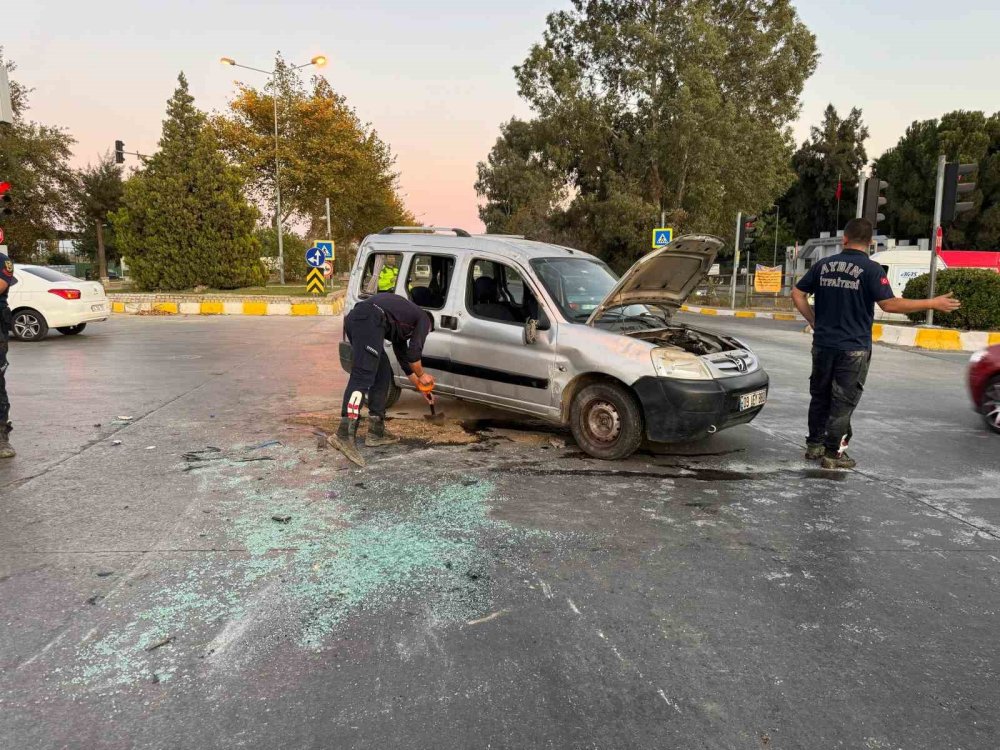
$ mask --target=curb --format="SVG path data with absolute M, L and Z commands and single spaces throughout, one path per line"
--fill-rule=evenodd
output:
M 686 312 L 710 316 L 745 318 L 768 319 L 783 321 L 805 321 L 802 317 L 796 313 L 772 312 L 762 312 L 747 310 L 734 310 L 727 308 L 715 308 L 685 305 L 681 305 L 680 310 Z
M 1000 332 L 970 331 L 962 331 L 955 329 L 925 328 L 876 323 L 872 329 L 872 337 L 874 342 L 897 346 L 936 351 L 961 351 L 974 352 L 993 345 L 1000 345 Z M 790 321 L 805 321 L 800 315 L 791 313 L 773 313 L 682 305 L 680 309 L 685 312 L 710 316 L 768 319 Z
M 133 314 L 156 313 L 164 315 L 204 315 L 209 316 L 232 315 L 265 316 L 336 316 L 342 314 L 345 303 L 345 295 L 341 294 L 333 299 L 323 298 L 324 302 L 294 301 L 265 301 L 258 298 L 252 299 L 237 298 L 224 300 L 217 299 L 203 300 L 187 300 L 163 298 L 159 296 L 155 299 L 135 301 L 122 301 L 111 299 L 111 312 L 117 314 Z

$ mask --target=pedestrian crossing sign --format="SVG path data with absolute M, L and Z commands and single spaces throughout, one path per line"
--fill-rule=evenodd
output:
M 668 227 L 663 228 L 657 228 L 653 230 L 652 237 L 652 248 L 656 249 L 664 247 L 668 245 L 672 242 L 673 234 L 673 229 Z

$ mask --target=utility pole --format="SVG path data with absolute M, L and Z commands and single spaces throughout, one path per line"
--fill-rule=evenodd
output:
M 935 295 L 935 291 L 939 245 L 942 230 L 941 226 L 942 208 L 945 176 L 946 160 L 945 155 L 939 155 L 935 197 L 935 205 L 932 232 L 933 247 L 931 251 L 928 299 L 932 299 Z M 934 323 L 934 309 L 929 309 L 926 313 L 926 325 L 931 327 Z
M 281 285 L 285 285 L 285 271 L 283 259 L 283 238 L 281 214 L 280 171 L 279 142 L 278 115 L 277 100 L 279 87 L 275 84 L 275 89 L 272 95 L 274 110 L 275 163 L 276 211 L 275 219 L 278 245 L 279 279 Z
M 332 239 L 331 218 L 330 205 L 330 199 L 326 198 L 325 204 L 326 212 L 327 236 L 326 239 Z
M 860 170 L 858 177 L 858 191 L 857 204 L 855 218 L 861 218 L 863 214 L 864 193 L 865 175 L 864 170 Z
M 736 294 L 736 285 L 739 266 L 742 229 L 742 212 L 737 213 L 735 236 L 734 241 L 734 257 L 731 284 L 731 308 L 735 310 Z
M 772 266 L 776 266 L 777 249 L 778 243 L 778 228 L 780 216 L 780 207 L 775 203 L 776 214 L 775 219 L 775 228 L 774 251 L 772 263 Z
M 109 285 L 103 227 L 103 221 L 99 218 L 96 222 L 97 249 L 98 269 L 98 275 L 100 283 L 106 287 Z

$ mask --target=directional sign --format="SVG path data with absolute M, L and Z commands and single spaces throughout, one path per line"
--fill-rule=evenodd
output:
M 306 279 L 306 290 L 310 293 L 316 295 L 325 294 L 326 289 L 323 272 L 322 268 L 312 268 L 308 273 Z
M 652 231 L 652 248 L 656 249 L 664 247 L 670 244 L 673 238 L 673 229 L 669 227 L 657 228 Z
M 312 268 L 321 268 L 324 264 L 326 257 L 323 251 L 317 247 L 313 247 L 306 251 L 305 258 L 308 265 Z
M 332 260 L 328 260 L 324 262 L 324 267 L 323 269 L 325 278 L 328 279 L 332 278 L 334 272 L 334 268 Z

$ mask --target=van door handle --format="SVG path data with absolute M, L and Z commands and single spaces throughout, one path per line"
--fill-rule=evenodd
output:
M 440 319 L 441 321 L 441 327 L 447 329 L 454 330 L 458 330 L 458 322 L 457 317 L 454 316 L 442 315 Z

